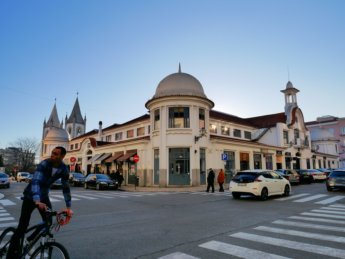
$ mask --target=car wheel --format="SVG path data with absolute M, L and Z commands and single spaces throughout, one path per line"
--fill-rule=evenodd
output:
M 233 198 L 235 199 L 239 199 L 241 196 L 241 194 L 237 193 L 232 193 Z
M 100 184 L 97 184 L 96 186 L 96 190 L 100 190 L 101 189 Z
M 331 187 L 329 186 L 327 186 L 327 191 L 332 192 L 333 191 Z
M 87 189 L 88 189 L 87 183 L 84 183 L 84 188 Z
M 290 195 L 290 188 L 287 184 L 284 189 L 284 196 L 286 196 L 286 197 Z
M 264 201 L 268 199 L 268 190 L 266 187 L 262 189 L 260 197 L 262 201 L 263 200 Z

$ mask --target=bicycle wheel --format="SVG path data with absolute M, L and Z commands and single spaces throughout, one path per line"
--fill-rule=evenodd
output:
M 43 245 L 40 246 L 35 250 L 30 258 L 31 259 L 40 259 L 44 258 L 53 259 L 68 259 L 70 258 L 68 253 L 65 247 L 59 243 L 55 242 L 48 242 Z
M 11 238 L 13 235 L 16 229 L 17 228 L 11 227 L 9 227 L 5 229 L 0 236 L 0 258 L 1 258 L 7 254 L 7 252 L 10 242 Z

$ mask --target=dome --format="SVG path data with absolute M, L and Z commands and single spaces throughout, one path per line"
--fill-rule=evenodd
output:
M 311 128 L 310 131 L 311 136 L 311 140 L 315 141 L 326 140 L 334 140 L 336 139 L 334 135 L 332 133 L 325 129 L 319 128 Z
M 153 99 L 161 97 L 172 96 L 181 96 L 185 95 L 198 97 L 207 98 L 205 94 L 202 86 L 200 82 L 196 78 L 189 74 L 180 72 L 172 74 L 166 77 L 159 83 L 154 96 L 153 95 Z
M 58 141 L 64 142 L 68 142 L 69 140 L 68 134 L 65 129 L 53 127 L 51 128 L 50 128 L 45 138 L 45 140 Z
M 286 89 L 290 88 L 294 88 L 293 83 L 292 85 L 291 81 L 288 81 L 286 87 Z

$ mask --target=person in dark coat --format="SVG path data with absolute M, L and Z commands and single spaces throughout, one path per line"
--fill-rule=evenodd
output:
M 211 167 L 209 170 L 209 172 L 207 178 L 207 188 L 206 192 L 209 192 L 210 188 L 211 186 L 212 188 L 212 192 L 214 193 L 215 188 L 214 187 L 215 174 L 213 170 L 212 169 Z

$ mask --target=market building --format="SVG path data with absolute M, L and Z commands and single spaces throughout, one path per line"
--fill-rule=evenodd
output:
M 68 127 L 66 119 L 65 135 L 61 123 L 50 127 L 54 132 L 50 134 L 48 129 L 42 140 L 42 158 L 48 157 L 52 148 L 59 142 L 67 148 L 68 152 L 65 159 L 71 170 L 81 171 L 86 174 L 92 172 L 109 173 L 116 170 L 122 171 L 125 179 L 125 184 L 133 184 L 138 177 L 140 186 L 157 186 L 161 187 L 178 186 L 197 186 L 206 184 L 206 175 L 209 168 L 213 168 L 217 172 L 223 168 L 228 181 L 238 170 L 253 169 L 305 168 L 318 168 L 317 160 L 326 158 L 331 164 L 338 163 L 337 156 L 312 152 L 310 132 L 305 125 L 303 114 L 297 103 L 297 90 L 290 81 L 282 91 L 285 101 L 284 112 L 256 117 L 248 118 L 241 118 L 227 113 L 214 110 L 214 102 L 208 98 L 201 83 L 194 76 L 182 72 L 180 66 L 178 72 L 169 75 L 160 81 L 152 98 L 145 103 L 148 113 L 122 124 L 115 124 L 105 127 L 99 122 L 98 129 L 85 133 L 81 129 L 78 135 L 73 136 L 67 131 Z

